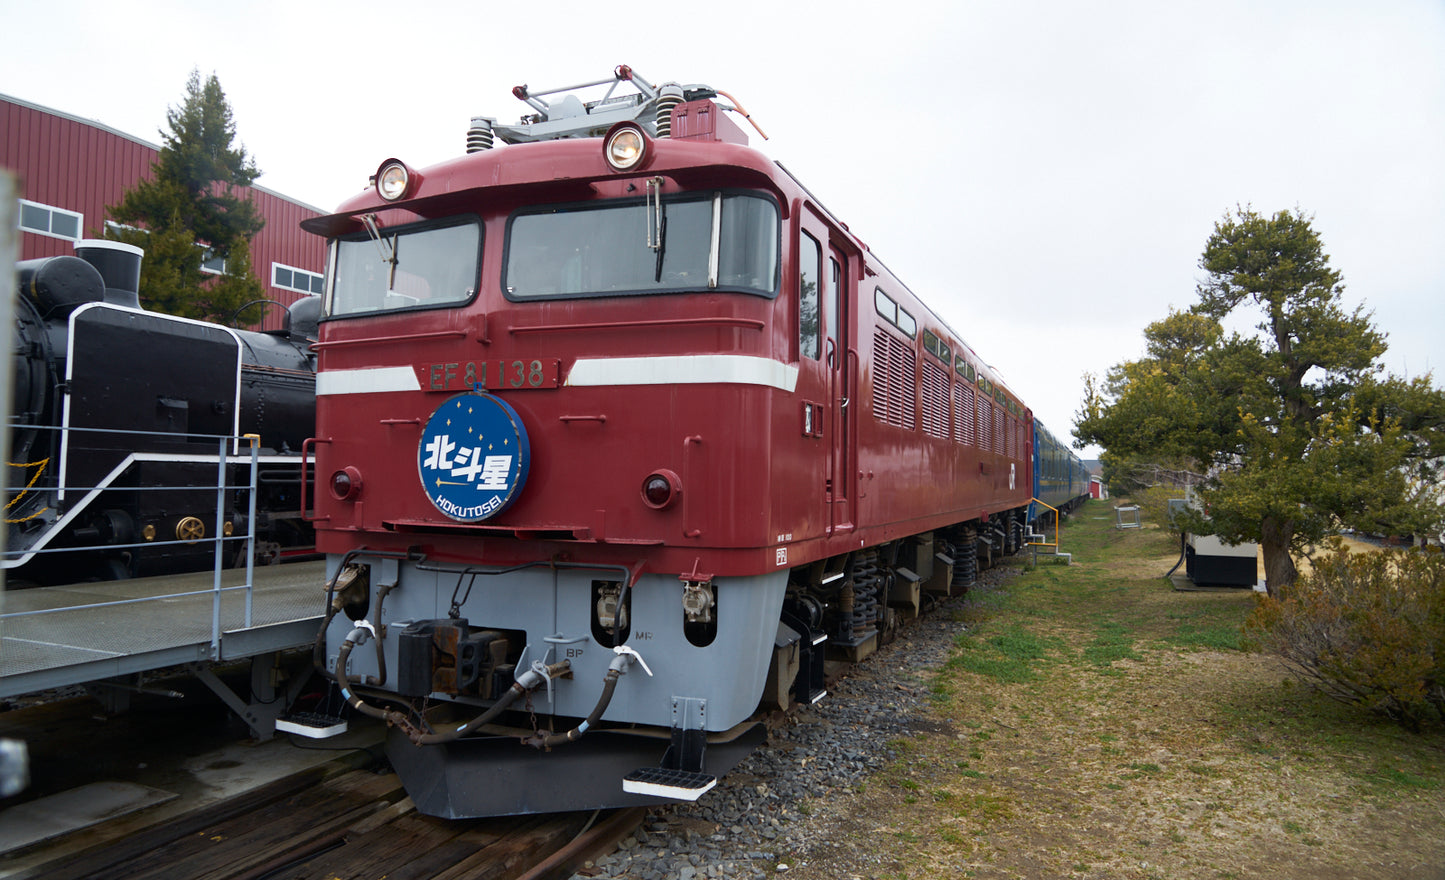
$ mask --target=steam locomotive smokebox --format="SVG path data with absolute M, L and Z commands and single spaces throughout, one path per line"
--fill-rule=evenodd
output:
M 75 243 L 76 255 L 98 270 L 105 283 L 105 302 L 125 307 L 140 308 L 138 293 L 142 259 L 144 252 L 141 248 L 120 242 L 107 240 L 87 239 Z

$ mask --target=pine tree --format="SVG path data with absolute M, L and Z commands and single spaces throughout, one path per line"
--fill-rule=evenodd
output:
M 1442 517 L 1435 465 L 1445 452 L 1445 393 L 1433 387 L 1428 376 L 1409 381 L 1383 375 L 1378 361 L 1387 345 L 1362 306 L 1345 311 L 1341 273 L 1332 268 L 1309 218 L 1298 212 L 1280 212 L 1269 218 L 1242 207 L 1215 226 L 1198 265 L 1207 273 L 1191 311 L 1150 324 L 1148 357 L 1114 367 L 1103 385 L 1091 379 L 1075 426 L 1078 439 L 1104 446 L 1113 465 L 1157 456 L 1190 462 L 1207 477 L 1199 488 L 1209 519 L 1193 519 L 1189 530 L 1262 545 L 1268 588 L 1292 584 L 1297 574 L 1291 556 L 1340 526 L 1397 534 L 1439 530 Z M 1262 317 L 1253 335 L 1222 332 L 1225 317 L 1253 310 Z
M 139 299 L 145 308 L 182 316 L 226 323 L 244 303 L 264 297 L 264 288 L 250 270 L 249 241 L 265 224 L 254 204 L 240 192 L 261 174 L 242 146 L 233 146 L 236 133 L 229 104 L 214 73 L 203 84 L 198 70 L 192 70 L 181 106 L 167 109 L 168 131 L 161 132 L 163 144 L 151 178 L 142 181 L 108 212 L 118 226 L 108 226 L 105 235 L 145 249 Z M 202 269 L 202 263 L 216 258 L 225 259 L 225 272 L 220 276 Z

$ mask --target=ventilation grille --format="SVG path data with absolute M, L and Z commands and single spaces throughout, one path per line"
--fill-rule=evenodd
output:
M 955 414 L 954 431 L 954 440 L 959 443 L 972 446 L 975 442 L 975 419 L 976 419 L 973 389 L 960 382 L 955 384 L 953 393 Z
M 927 435 L 943 439 L 949 439 L 949 395 L 950 378 L 946 370 L 925 358 L 922 368 L 923 389 L 922 430 Z
M 913 429 L 916 425 L 916 359 L 912 349 L 881 328 L 876 330 L 874 343 L 873 410 L 877 420 L 902 428 Z

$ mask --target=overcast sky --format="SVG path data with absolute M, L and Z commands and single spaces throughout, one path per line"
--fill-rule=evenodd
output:
M 1445 382 L 1445 0 L 1156 0 L 819 3 L 737 0 L 723 4 L 490 2 L 32 2 L 0 0 L 10 44 L 0 56 L 0 91 L 159 143 L 167 108 L 181 103 L 189 70 L 216 74 L 231 103 L 239 139 L 263 171 L 260 185 L 326 210 L 358 191 L 383 159 L 396 156 L 419 168 L 461 154 L 469 117 L 482 114 L 513 123 L 527 108 L 509 94 L 517 83 L 543 89 L 603 78 L 623 62 L 652 82 L 706 83 L 736 96 L 771 138 L 751 142 L 786 165 L 991 364 L 1056 433 L 1071 432 L 1085 374 L 1142 354 L 1144 325 L 1195 302 L 1199 255 L 1215 223 L 1237 204 L 1265 213 L 1298 208 L 1309 214 L 1346 286 L 1347 308 L 1363 302 L 1389 340 L 1388 370 Z

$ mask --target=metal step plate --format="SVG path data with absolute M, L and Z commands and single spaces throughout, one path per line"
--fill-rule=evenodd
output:
M 293 733 L 315 739 L 324 739 L 344 733 L 347 729 L 347 721 L 343 718 L 313 713 L 295 713 L 276 720 L 275 727 L 277 731 Z
M 640 768 L 626 775 L 623 780 L 623 789 L 627 792 L 683 800 L 694 801 L 717 784 L 717 778 L 705 773 L 657 768 Z

